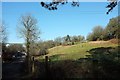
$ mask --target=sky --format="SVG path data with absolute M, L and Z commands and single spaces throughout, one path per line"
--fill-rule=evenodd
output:
M 109 15 L 106 15 L 106 13 L 108 9 L 106 8 L 105 7 L 109 4 L 106 2 L 81 2 L 79 7 L 72 7 L 69 3 L 65 5 L 62 5 L 58 6 L 58 10 L 53 11 L 49 11 L 49 10 L 42 7 L 41 6 L 39 2 L 2 2 L 2 19 L 5 23 L 7 28 L 8 39 L 8 43 L 23 43 L 24 41 L 25 40 L 21 38 L 17 35 L 19 35 L 17 31 L 17 27 L 19 20 L 22 15 L 30 14 L 35 17 L 38 21 L 38 26 L 41 32 L 40 39 L 43 40 L 54 40 L 55 38 L 60 36 L 61 37 L 68 35 L 72 36 L 75 35 L 82 35 L 86 37 L 90 32 L 92 32 L 93 27 L 100 25 L 101 26 L 104 28 L 107 24 L 111 18 L 118 16 L 118 6 L 115 7 L 112 12 L 111 11 Z

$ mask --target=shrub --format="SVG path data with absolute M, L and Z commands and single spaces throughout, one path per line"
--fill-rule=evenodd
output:
M 44 55 L 48 54 L 48 50 L 45 48 L 41 48 L 39 52 L 39 55 Z

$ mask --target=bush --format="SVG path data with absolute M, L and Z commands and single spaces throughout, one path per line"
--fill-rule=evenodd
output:
M 48 54 L 48 50 L 45 48 L 41 48 L 39 52 L 39 55 L 44 55 Z
M 109 42 L 116 44 L 120 43 L 120 40 L 118 39 L 112 39 L 108 41 L 111 41 Z

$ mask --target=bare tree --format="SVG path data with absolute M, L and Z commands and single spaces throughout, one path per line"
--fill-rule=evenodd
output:
M 33 17 L 30 15 L 23 15 L 25 16 L 21 16 L 20 20 L 20 24 L 18 24 L 18 29 L 17 27 L 18 31 L 18 32 L 21 38 L 25 38 L 24 39 L 26 43 L 26 48 L 27 56 L 26 60 L 28 68 L 28 73 L 31 73 L 31 55 L 34 54 L 30 52 L 35 49 L 33 48 L 34 44 L 35 42 L 36 44 L 36 42 L 40 37 L 39 38 L 40 32 L 40 31 L 37 25 L 37 20 Z
M 3 47 L 1 48 L 3 52 L 4 51 L 6 50 L 5 44 L 6 46 L 7 38 L 7 34 L 6 29 L 7 31 L 5 23 L 1 21 L 0 24 L 0 47 Z

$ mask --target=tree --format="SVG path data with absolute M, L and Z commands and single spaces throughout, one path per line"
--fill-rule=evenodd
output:
M 102 39 L 102 34 L 104 29 L 100 26 L 97 26 L 93 28 L 93 30 L 94 40 L 102 40 L 103 38 Z
M 66 41 L 70 42 L 71 40 L 69 35 L 67 35 L 65 41 Z
M 4 57 L 2 59 L 5 61 L 10 60 L 8 61 L 12 60 L 12 56 L 20 51 L 21 52 L 25 51 L 25 50 L 22 44 L 7 44 L 6 48 L 6 52 L 4 52 L 2 56 Z
M 49 40 L 45 42 L 45 47 L 48 48 L 46 49 L 51 48 L 55 46 L 55 44 L 53 40 Z
M 1 41 L 0 42 L 5 43 L 6 43 L 7 39 L 7 34 L 6 30 L 7 32 L 5 23 L 1 22 L 3 23 L 0 23 L 0 37 Z
M 72 42 L 78 42 L 78 40 L 79 40 L 77 36 L 72 36 Z
M 62 5 L 60 4 L 64 5 L 68 3 L 68 1 L 66 0 L 52 0 L 54 1 L 47 3 L 49 2 L 45 3 L 47 2 L 42 2 L 40 3 L 42 7 L 43 7 L 49 10 L 57 10 L 59 5 Z M 74 6 L 78 6 L 79 8 L 79 2 L 75 1 L 72 1 L 71 5 Z
M 6 56 L 6 48 L 7 36 L 7 31 L 6 33 L 7 29 L 6 26 L 4 22 L 0 21 L 0 51 L 2 54 L 2 59 L 5 54 Z
M 87 40 L 89 41 L 93 41 L 94 37 L 92 33 L 89 33 L 87 36 Z
M 120 17 L 119 15 L 118 17 L 117 17 L 110 19 L 110 20 L 105 29 L 106 31 L 106 36 L 105 37 L 109 38 L 107 39 L 118 38 L 119 33 L 119 29 L 120 23 L 118 21 Z
M 49 2 L 42 2 L 40 3 L 42 7 L 43 7 L 49 10 L 57 10 L 59 5 L 62 5 L 60 4 L 64 5 L 68 3 L 68 0 L 52 0 L 52 1 L 48 3 Z M 108 8 L 108 11 L 105 13 L 108 14 L 114 9 L 114 6 L 115 8 L 117 4 L 117 0 L 112 0 L 114 1 L 110 1 L 108 5 L 105 7 Z M 72 6 L 76 6 L 79 7 L 80 3 L 79 5 L 79 1 L 73 0 L 71 4 Z
M 108 24 L 107 25 L 104 29 L 100 26 L 97 26 L 93 28 L 92 33 L 88 34 L 87 39 L 87 40 L 91 41 L 102 40 L 109 40 L 115 38 L 117 39 L 118 38 L 119 40 L 120 36 L 120 19 L 119 21 L 120 17 L 120 16 L 117 16 L 117 17 L 110 19 Z
M 22 44 L 10 44 L 7 48 L 7 52 L 9 53 L 13 53 L 11 54 L 18 52 L 18 51 L 22 52 L 25 51 L 25 50 Z
M 31 53 L 32 55 L 31 51 L 34 50 L 34 43 L 36 43 L 36 42 L 40 37 L 39 38 L 40 33 L 39 29 L 37 25 L 37 21 L 33 16 L 29 15 L 23 15 L 25 16 L 21 16 L 20 20 L 20 24 L 18 24 L 18 32 L 21 38 L 25 38 L 24 39 L 26 43 L 26 48 L 27 58 L 26 58 L 28 69 L 28 73 L 32 72 L 31 71 L 31 63 L 30 65 L 31 59 Z
M 78 41 L 80 42 L 84 40 L 86 38 L 84 36 L 80 35 L 78 35 Z
M 57 46 L 61 45 L 62 43 L 62 38 L 61 37 L 57 37 L 57 39 L 56 37 L 54 41 Z
M 95 26 L 92 31 L 92 33 L 88 34 L 87 39 L 88 40 L 90 41 L 103 40 L 103 33 L 104 29 L 100 26 Z
M 106 7 L 107 8 L 109 8 L 106 14 L 110 14 L 108 13 L 113 10 L 113 8 L 117 5 L 117 1 L 113 1 L 109 3 Z

